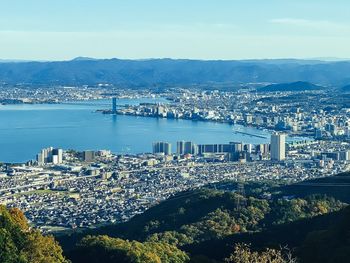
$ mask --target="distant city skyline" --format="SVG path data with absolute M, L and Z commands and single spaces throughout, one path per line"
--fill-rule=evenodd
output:
M 159 0 L 145 1 L 138 0 L 122 1 L 103 0 L 99 1 L 79 0 L 73 1 L 63 0 L 58 2 L 42 0 L 27 1 L 23 0 L 4 0 L 1 5 L 0 16 L 0 59 L 47 60 L 67 60 L 80 56 L 99 58 L 143 59 L 150 58 L 184 58 L 209 60 L 214 59 L 232 60 L 236 59 L 293 58 L 350 58 L 350 19 L 348 15 L 350 3 L 344 0 L 334 2 L 323 0 L 312 0 L 308 1 L 296 0 L 279 1 L 275 0 L 221 1 L 180 0 L 169 2 Z

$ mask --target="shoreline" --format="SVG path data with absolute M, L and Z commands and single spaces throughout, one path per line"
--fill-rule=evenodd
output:
M 106 110 L 101 109 L 97 110 L 96 111 L 96 112 L 108 115 L 112 115 L 129 116 L 138 117 L 153 118 L 157 119 L 178 120 L 186 120 L 196 122 L 208 122 L 222 124 L 227 124 L 231 126 L 235 126 L 238 125 L 245 128 L 251 128 L 259 130 L 265 130 L 270 133 L 277 132 L 283 132 L 287 134 L 289 138 L 300 138 L 300 140 L 314 140 L 314 138 L 307 134 L 306 133 L 302 134 L 291 134 L 287 132 L 289 131 L 280 131 L 264 127 L 252 126 L 254 125 L 248 126 L 241 123 L 233 122 L 232 122 L 224 120 L 214 120 L 183 118 L 174 118 L 162 117 L 150 115 L 145 115 L 121 112 L 118 112 L 114 113 L 110 110 Z M 234 130 L 233 131 L 233 132 L 244 135 L 249 136 L 255 137 L 258 138 L 267 139 L 269 138 L 261 135 L 256 135 L 240 131 Z

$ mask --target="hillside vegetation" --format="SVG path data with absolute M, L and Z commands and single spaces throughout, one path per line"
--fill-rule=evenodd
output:
M 286 186 L 271 182 L 245 183 L 245 195 L 241 192 L 237 192 L 237 183 L 231 182 L 221 183 L 196 190 L 181 193 L 151 208 L 144 213 L 135 217 L 126 223 L 108 226 L 97 229 L 58 237 L 66 250 L 76 254 L 76 249 L 81 249 L 80 239 L 87 235 L 107 235 L 111 238 L 130 240 L 136 240 L 145 244 L 168 244 L 186 252 L 192 262 L 222 262 L 227 259 L 234 257 L 234 253 L 248 253 L 249 251 L 254 255 L 268 251 L 275 253 L 280 253 L 280 247 L 288 247 L 300 262 L 306 262 L 308 255 L 306 248 L 310 247 L 309 236 L 320 231 L 325 231 L 345 216 L 349 197 L 350 178 L 347 173 L 336 177 L 324 178 L 308 181 L 301 184 Z M 319 186 L 326 183 L 331 184 L 332 188 Z M 248 250 L 245 244 L 252 244 Z M 73 247 L 78 242 L 78 248 Z M 237 252 L 235 246 L 241 249 Z M 336 187 L 338 183 L 341 187 Z
M 68 263 L 68 261 L 63 257 L 61 248 L 52 236 L 43 236 L 39 231 L 30 228 L 22 212 L 17 209 L 6 209 L 4 206 L 0 205 L 0 262 L 3 263 Z

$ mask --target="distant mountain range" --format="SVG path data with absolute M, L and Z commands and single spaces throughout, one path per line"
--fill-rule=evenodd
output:
M 0 65 L 0 83 L 16 84 L 21 83 L 39 85 L 95 85 L 101 83 L 107 83 L 119 86 L 134 87 L 158 87 L 184 85 L 202 85 L 213 86 L 218 85 L 234 87 L 236 85 L 251 83 L 265 83 L 265 85 L 275 83 L 308 82 L 327 87 L 332 86 L 342 87 L 350 84 L 350 61 L 331 61 L 286 59 L 270 60 L 252 60 L 230 61 L 213 60 L 209 61 L 178 59 L 157 59 L 135 60 L 107 59 L 97 59 L 80 57 L 69 61 L 42 62 L 2 61 Z

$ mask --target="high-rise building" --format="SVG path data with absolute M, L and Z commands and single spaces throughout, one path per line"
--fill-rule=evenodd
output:
M 285 159 L 286 146 L 285 145 L 286 140 L 286 136 L 285 134 L 273 133 L 271 136 L 271 160 L 277 161 L 281 161 Z
M 155 111 L 157 115 L 157 116 L 162 117 L 166 117 L 167 115 L 167 110 L 165 106 L 161 104 L 158 103 L 156 107 Z
M 49 163 L 52 162 L 52 155 L 53 147 L 50 147 L 42 150 L 42 154 L 44 157 L 44 161 L 45 163 Z
M 179 141 L 178 143 L 177 141 L 177 154 L 182 155 L 188 154 L 192 154 L 194 155 L 198 154 L 198 146 L 192 142 L 188 141 L 187 142 L 183 141 Z
M 343 161 L 348 161 L 349 159 L 349 151 L 341 151 L 339 154 L 339 159 Z
M 319 127 L 318 129 L 315 129 L 315 139 L 321 139 L 323 135 L 322 131 Z
M 153 144 L 153 153 L 155 154 L 160 153 L 164 153 L 166 155 L 170 155 L 171 153 L 171 144 L 166 142 L 156 142 L 154 143 Z
M 112 112 L 115 113 L 117 112 L 117 98 L 113 97 L 112 100 Z
M 83 152 L 83 160 L 86 162 L 93 162 L 95 158 L 95 151 L 87 150 Z
M 63 159 L 63 150 L 61 149 L 53 149 L 52 152 L 52 163 L 57 164 L 58 164 L 62 163 Z
M 244 117 L 244 119 L 247 124 L 251 124 L 253 121 L 253 115 L 251 114 L 246 114 Z
M 198 153 L 198 146 L 192 142 L 188 141 L 190 142 L 185 142 L 184 153 L 185 154 L 190 154 L 197 155 Z
M 337 126 L 335 124 L 331 124 L 330 127 L 330 131 L 333 136 L 336 135 L 337 135 L 338 129 L 337 131 Z
M 251 144 L 245 144 L 244 146 L 244 150 L 248 153 L 252 153 L 253 145 Z
M 62 149 L 58 149 L 58 162 L 61 163 L 63 162 L 63 150 Z
M 256 153 L 259 153 L 263 155 L 267 155 L 270 151 L 270 144 L 258 144 L 256 147 Z
M 52 163 L 54 164 L 58 164 L 59 163 L 58 160 L 58 155 L 52 155 Z
M 270 152 L 270 144 L 266 143 L 267 144 L 263 144 L 264 153 L 267 154 Z
M 49 147 L 49 148 L 42 149 L 38 155 L 37 153 L 37 161 L 39 165 L 42 165 L 48 163 L 59 164 L 63 162 L 63 150 L 61 149 L 54 149 L 53 147 Z
M 41 152 L 37 154 L 36 159 L 39 165 L 43 165 L 45 163 L 44 154 L 43 156 L 42 152 Z
M 230 145 L 233 145 L 234 152 L 242 152 L 244 148 L 244 146 L 242 142 L 230 142 Z
M 345 129 L 345 131 L 344 135 L 348 138 L 350 137 L 350 127 L 347 126 Z
M 243 151 L 244 147 L 243 143 L 239 142 L 231 142 L 228 144 L 206 144 L 198 145 L 198 150 L 199 154 L 210 153 L 238 153 Z
M 185 154 L 185 141 L 178 141 L 177 144 L 177 154 L 181 155 Z

